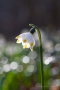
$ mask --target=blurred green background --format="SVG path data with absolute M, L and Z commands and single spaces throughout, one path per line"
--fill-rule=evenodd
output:
M 57 0 L 0 0 L 0 90 L 41 90 L 41 83 L 40 76 L 41 72 L 40 71 L 40 67 L 39 44 L 38 36 L 35 32 L 34 35 L 32 36 L 34 36 L 36 43 L 34 49 L 35 50 L 31 52 L 30 49 L 23 49 L 22 45 L 20 44 L 16 44 L 16 42 L 15 37 L 20 34 L 25 32 L 29 31 L 30 27 L 29 28 L 29 23 L 32 23 L 38 26 L 41 32 L 42 37 L 43 53 L 44 72 L 44 78 L 45 90 L 59 90 L 60 88 L 60 2 L 59 0 L 55 1 Z

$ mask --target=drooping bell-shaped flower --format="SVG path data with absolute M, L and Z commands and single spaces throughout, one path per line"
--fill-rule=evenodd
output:
M 30 48 L 31 51 L 33 51 L 33 48 L 35 44 L 35 41 L 33 36 L 30 32 L 26 32 L 28 33 L 24 33 L 19 35 L 14 39 L 17 39 L 16 43 L 22 43 L 24 49 L 25 48 Z

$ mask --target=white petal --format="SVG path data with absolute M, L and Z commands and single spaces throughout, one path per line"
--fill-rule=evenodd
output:
M 17 39 L 16 43 L 21 43 L 23 41 L 21 39 Z
M 24 49 L 25 48 L 30 48 L 30 47 L 29 43 L 22 43 Z
M 15 39 L 19 39 L 20 37 L 20 35 L 18 35 L 18 37 L 17 35 Z
M 24 33 L 20 35 L 22 39 L 22 42 L 25 38 L 27 41 L 27 43 L 29 43 L 33 42 L 33 45 L 35 45 L 35 41 L 33 35 L 29 32 L 25 33 Z

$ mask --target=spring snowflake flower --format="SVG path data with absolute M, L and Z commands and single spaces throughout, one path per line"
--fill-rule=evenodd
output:
M 31 51 L 33 51 L 33 48 L 35 44 L 35 41 L 33 36 L 30 32 L 26 32 L 28 33 L 24 33 L 19 35 L 14 39 L 17 39 L 16 43 L 22 43 L 24 49 L 25 48 L 30 48 Z

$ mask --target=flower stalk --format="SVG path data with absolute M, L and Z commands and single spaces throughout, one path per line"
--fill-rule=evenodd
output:
M 29 26 L 31 26 L 33 28 L 30 30 L 30 32 L 35 32 L 33 31 L 35 29 L 36 30 L 39 38 L 40 48 L 39 48 L 39 51 L 40 51 L 40 70 L 41 70 L 41 84 L 42 84 L 42 90 L 44 90 L 44 71 L 43 71 L 43 54 L 42 54 L 42 39 L 41 39 L 41 34 L 39 28 L 33 24 L 29 24 Z M 33 30 L 32 29 L 33 29 Z

